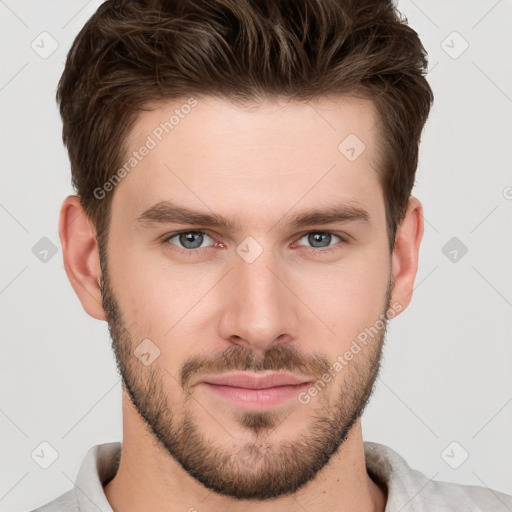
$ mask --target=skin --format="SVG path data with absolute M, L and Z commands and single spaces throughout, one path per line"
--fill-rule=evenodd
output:
M 371 101 L 349 97 L 323 98 L 307 103 L 272 100 L 245 109 L 218 98 L 204 97 L 111 192 L 113 196 L 108 258 L 103 254 L 103 295 L 97 280 L 102 275 L 95 229 L 81 208 L 77 195 L 64 199 L 59 224 L 66 273 L 87 314 L 109 323 L 115 353 L 123 379 L 123 447 L 118 474 L 103 488 L 114 510 L 124 512 L 140 510 L 263 511 L 335 510 L 384 511 L 388 491 L 366 472 L 360 417 L 378 373 L 385 329 L 380 329 L 307 405 L 295 399 L 260 411 L 243 410 L 196 384 L 207 375 L 217 375 L 244 368 L 269 373 L 282 370 L 315 380 L 351 347 L 352 341 L 394 305 L 394 317 L 405 309 L 411 299 L 423 229 L 422 204 L 411 196 L 391 255 L 388 246 L 383 193 L 378 179 L 377 114 Z M 166 199 L 206 213 L 218 213 L 240 224 L 235 230 L 175 223 L 140 226 L 135 220 L 146 208 Z M 351 201 L 369 212 L 369 222 L 351 221 L 294 228 L 288 222 L 289 215 Z M 155 105 L 153 110 L 140 114 L 128 140 L 129 152 L 140 147 L 156 127 L 187 99 Z M 181 254 L 177 248 L 187 251 L 183 238 L 162 242 L 164 235 L 184 230 L 207 233 L 193 256 Z M 337 147 L 351 132 L 364 142 L 366 148 L 356 160 L 350 162 Z M 161 352 L 151 364 L 143 365 L 133 351 L 146 338 Z M 235 250 L 250 235 L 263 251 L 249 264 Z M 322 254 L 323 246 L 306 235 L 327 230 L 334 236 L 325 243 L 334 251 Z M 349 236 L 347 244 L 334 235 Z

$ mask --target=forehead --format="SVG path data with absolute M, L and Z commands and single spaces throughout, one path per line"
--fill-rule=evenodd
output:
M 140 114 L 127 140 L 126 162 L 136 160 L 117 187 L 114 202 L 131 212 L 133 219 L 147 208 L 162 201 L 179 199 L 180 204 L 194 208 L 208 209 L 233 217 L 242 211 L 248 212 L 247 222 L 257 214 L 267 215 L 267 222 L 293 208 L 317 206 L 321 204 L 336 205 L 345 202 L 366 203 L 368 211 L 379 209 L 380 184 L 377 173 L 379 152 L 376 143 L 377 115 L 372 101 L 351 97 L 322 97 L 306 103 L 289 100 L 273 100 L 244 106 L 236 105 L 224 99 L 213 97 L 184 98 L 161 103 Z
M 187 97 L 148 105 L 147 110 L 140 113 L 128 138 L 128 146 L 137 146 L 149 136 L 158 144 L 163 144 L 187 140 L 187 144 L 200 143 L 206 145 L 220 137 L 229 136 L 227 143 L 246 146 L 251 145 L 278 145 L 282 147 L 290 143 L 295 150 L 301 150 L 297 145 L 298 141 L 305 139 L 312 144 L 330 146 L 344 136 L 351 133 L 369 142 L 378 118 L 373 102 L 367 99 L 340 95 L 323 97 L 304 102 L 281 98 L 250 103 L 236 104 L 223 98 L 209 96 Z M 279 140 L 275 140 L 274 136 L 278 131 L 280 135 Z

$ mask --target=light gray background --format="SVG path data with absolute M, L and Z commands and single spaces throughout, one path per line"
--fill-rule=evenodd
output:
M 423 41 L 430 56 L 429 78 L 436 101 L 424 135 L 414 195 L 424 203 L 425 229 L 414 296 L 409 309 L 390 323 L 381 376 L 375 393 L 363 419 L 364 439 L 389 445 L 430 478 L 489 487 L 512 494 L 512 313 L 512 0 L 402 0 L 399 7 Z M 121 439 L 120 382 L 116 372 L 106 323 L 91 319 L 83 310 L 68 281 L 63 268 L 57 224 L 61 201 L 72 191 L 67 156 L 61 142 L 61 126 L 54 99 L 56 86 L 70 43 L 101 1 L 0 1 L 1 74 L 0 79 L 1 125 L 1 161 L 0 218 L 2 237 L 0 295 L 2 336 L 0 428 L 1 436 L 0 510 L 27 511 L 70 489 L 82 460 L 91 445 Z M 43 440 L 50 443 L 60 455 L 48 469 L 42 469 L 30 456 Z M 58 248 L 56 254 L 43 263 L 31 250 L 45 236 Z M 454 263 L 442 250 L 453 236 L 469 250 Z M 50 52 L 52 40 L 41 32 L 46 31 L 58 42 L 58 49 L 45 59 L 35 52 Z M 459 443 L 448 458 L 441 455 L 452 441 Z M 470 456 L 457 470 L 449 467 L 461 461 L 464 449 Z M 461 55 L 466 40 L 469 46 Z

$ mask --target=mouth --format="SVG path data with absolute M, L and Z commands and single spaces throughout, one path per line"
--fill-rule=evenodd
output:
M 289 374 L 277 373 L 262 375 L 244 372 L 240 373 L 203 378 L 197 385 L 224 401 L 228 402 L 238 407 L 261 410 L 280 405 L 297 398 L 297 395 L 311 385 L 312 381 Z

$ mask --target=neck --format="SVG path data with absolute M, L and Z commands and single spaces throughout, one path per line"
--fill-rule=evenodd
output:
M 388 492 L 371 479 L 366 470 L 363 441 L 360 420 L 355 423 L 347 438 L 328 465 L 323 468 L 314 479 L 293 494 L 269 501 L 239 501 L 215 493 L 206 488 L 187 473 L 147 431 L 147 427 L 123 391 L 123 443 L 119 468 L 115 476 L 104 488 L 107 499 L 116 512 L 124 512 L 168 510 L 199 510 L 203 512 L 300 512 L 318 512 L 328 510 L 344 511 L 355 510 L 362 512 L 384 512 Z

